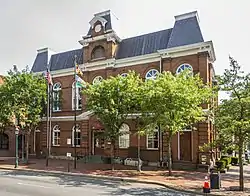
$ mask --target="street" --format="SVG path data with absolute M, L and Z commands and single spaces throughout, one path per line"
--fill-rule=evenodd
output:
M 81 177 L 77 176 L 57 175 L 52 175 L 32 172 L 14 171 L 0 170 L 0 196 L 49 196 L 67 196 L 72 195 L 77 196 L 88 195 L 92 196 L 103 195 L 127 195 L 125 196 L 133 195 L 137 195 L 176 196 L 192 196 L 190 194 L 179 193 L 159 186 L 146 184 L 134 183 L 130 183 L 114 181 L 102 180 L 91 178 Z

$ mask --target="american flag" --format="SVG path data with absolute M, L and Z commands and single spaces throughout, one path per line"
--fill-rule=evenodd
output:
M 49 85 L 53 85 L 52 77 L 48 68 L 47 69 L 45 76 L 46 79 Z

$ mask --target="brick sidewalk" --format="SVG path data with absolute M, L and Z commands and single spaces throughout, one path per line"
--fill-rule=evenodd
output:
M 135 167 L 130 167 L 122 165 L 115 165 L 116 171 L 110 171 L 111 166 L 108 164 L 91 164 L 77 163 L 77 168 L 75 171 L 73 168 L 73 161 L 57 160 L 49 160 L 49 165 L 50 166 L 46 167 L 44 159 L 32 159 L 28 165 L 19 164 L 19 169 L 25 169 L 47 171 L 55 171 L 68 172 L 68 163 L 70 163 L 70 172 L 75 173 L 87 174 L 91 175 L 104 176 L 110 176 L 128 178 L 134 179 L 143 180 L 157 181 L 165 184 L 168 186 L 179 189 L 192 191 L 201 192 L 204 181 L 205 173 L 193 171 L 173 171 L 173 176 L 169 177 L 167 171 L 160 170 L 154 167 L 144 167 L 142 172 L 137 172 Z M 213 194 L 220 195 L 240 195 L 242 196 L 246 195 L 250 195 L 250 175 L 247 175 L 244 180 L 246 189 L 245 193 L 230 191 L 230 187 L 238 187 L 238 175 L 236 167 L 232 167 L 234 172 L 230 172 L 226 174 L 221 174 L 222 182 L 222 189 L 219 191 L 212 191 Z M 14 160 L 5 160 L 0 162 L 0 167 L 9 168 L 14 168 Z

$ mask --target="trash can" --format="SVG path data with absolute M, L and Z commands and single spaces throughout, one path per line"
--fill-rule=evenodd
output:
M 221 185 L 221 177 L 219 173 L 211 173 L 210 176 L 210 188 L 213 189 L 220 189 Z

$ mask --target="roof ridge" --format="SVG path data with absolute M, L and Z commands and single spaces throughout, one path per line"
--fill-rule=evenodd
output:
M 82 48 L 77 48 L 79 49 L 75 49 L 64 51 L 63 51 L 56 53 L 52 54 L 51 56 L 63 54 L 69 52 L 80 50 L 82 50 Z
M 122 42 L 124 40 L 135 38 L 136 38 L 149 35 L 152 34 L 160 32 L 172 30 L 174 28 L 170 28 L 168 29 L 164 29 L 152 32 L 148 33 L 146 33 L 139 35 L 130 37 L 123 39 L 122 38 Z

